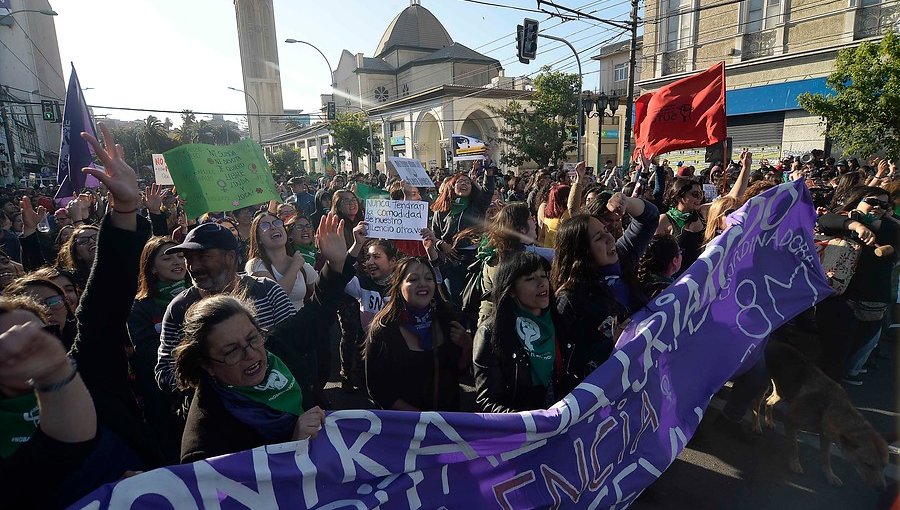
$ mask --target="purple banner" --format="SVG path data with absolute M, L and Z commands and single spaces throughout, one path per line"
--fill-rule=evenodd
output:
M 613 357 L 550 410 L 509 414 L 428 413 L 358 410 L 329 412 L 323 432 L 314 440 L 274 445 L 190 464 L 159 469 L 100 488 L 72 508 L 279 508 L 498 508 L 625 508 L 671 464 L 695 431 L 713 394 L 744 365 L 761 352 L 765 339 L 776 327 L 831 294 L 812 244 L 814 213 L 808 190 L 801 181 L 780 186 L 754 199 L 729 218 L 734 224 L 712 244 L 683 277 L 634 316 Z
M 80 136 L 80 132 L 86 132 L 92 135 L 96 135 L 74 66 L 72 65 L 67 91 L 62 122 L 61 142 L 57 178 L 59 189 L 55 198 L 60 202 L 69 197 L 76 196 L 86 185 L 86 175 L 82 172 L 82 168 L 93 166 L 93 153 L 89 145 Z

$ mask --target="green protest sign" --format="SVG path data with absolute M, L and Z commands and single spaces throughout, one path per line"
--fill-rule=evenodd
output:
M 356 194 L 359 199 L 363 201 L 369 199 L 382 198 L 386 199 L 390 197 L 389 193 L 385 190 L 366 185 L 362 183 L 356 182 Z
M 276 185 L 260 146 L 252 140 L 246 139 L 226 147 L 204 144 L 191 144 L 178 147 L 162 154 L 178 193 L 186 200 L 185 209 L 188 217 L 197 217 L 205 213 L 215 211 L 229 211 L 266 202 L 270 200 L 280 200 Z

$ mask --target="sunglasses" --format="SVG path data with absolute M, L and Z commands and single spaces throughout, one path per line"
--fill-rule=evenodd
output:
M 84 236 L 75 238 L 75 243 L 78 245 L 85 245 L 89 243 L 97 244 L 97 235 L 93 235 L 91 236 Z
M 279 228 L 284 226 L 284 222 L 279 219 L 268 221 L 264 221 L 260 222 L 260 228 L 262 232 L 266 232 L 273 228 Z
M 878 207 L 882 209 L 888 209 L 890 204 L 886 201 L 883 201 L 873 197 L 865 198 L 864 197 L 863 202 L 872 207 Z
M 65 298 L 59 295 L 55 295 L 49 297 L 42 300 L 42 303 L 48 308 L 53 309 L 57 309 L 65 304 Z

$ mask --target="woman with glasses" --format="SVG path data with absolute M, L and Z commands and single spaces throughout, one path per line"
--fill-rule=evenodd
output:
M 843 205 L 834 212 L 820 216 L 817 222 L 826 234 L 847 235 L 863 244 L 855 270 L 844 294 L 827 299 L 817 310 L 818 328 L 823 339 L 823 355 L 829 356 L 832 369 L 843 368 L 842 378 L 847 384 L 862 385 L 861 375 L 865 373 L 864 366 L 881 335 L 882 321 L 891 300 L 891 272 L 897 260 L 897 250 L 900 246 L 900 226 L 891 216 L 891 204 L 887 191 L 878 187 L 860 186 L 847 193 Z M 835 324 L 835 317 L 841 316 L 840 310 L 851 311 L 853 320 Z M 830 310 L 836 306 L 838 311 Z M 852 324 L 848 330 L 847 322 Z
M 84 289 L 93 263 L 97 248 L 97 242 L 99 229 L 95 226 L 89 225 L 83 225 L 76 227 L 71 237 L 61 246 L 55 265 L 72 273 L 79 291 Z
M 47 309 L 47 325 L 54 327 L 56 333 L 67 349 L 71 348 L 75 338 L 76 328 L 73 320 L 74 310 L 70 309 L 63 290 L 56 284 L 48 280 L 31 275 L 27 275 L 12 282 L 4 291 L 5 296 L 26 296 L 32 298 Z
M 185 316 L 183 340 L 175 350 L 175 371 L 179 389 L 195 391 L 182 438 L 181 459 L 183 463 L 254 448 L 262 445 L 314 438 L 324 423 L 325 415 L 321 409 L 304 403 L 311 395 L 305 394 L 293 371 L 282 358 L 266 349 L 266 333 L 259 328 L 251 305 L 229 295 L 216 295 L 202 300 L 191 306 Z
M 320 268 L 318 253 L 315 243 L 315 228 L 313 222 L 306 216 L 300 213 L 284 223 L 288 231 L 290 241 L 290 245 L 294 252 L 302 255 L 305 261 L 316 269 Z
M 245 266 L 245 271 L 253 276 L 268 278 L 275 281 L 282 287 L 297 310 L 303 308 L 305 300 L 311 293 L 314 285 L 319 278 L 315 270 L 305 259 L 302 254 L 291 249 L 286 229 L 282 220 L 270 213 L 260 213 L 252 221 L 250 233 L 249 258 Z

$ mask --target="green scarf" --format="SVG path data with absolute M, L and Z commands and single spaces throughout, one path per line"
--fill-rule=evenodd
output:
M 167 283 L 161 281 L 157 281 L 156 286 L 156 291 L 153 295 L 154 302 L 162 306 L 167 307 L 170 302 L 180 293 L 185 290 L 186 286 L 184 279 L 173 282 Z
M 301 253 L 305 261 L 311 265 L 315 265 L 317 257 L 317 252 L 316 248 L 314 244 L 305 245 L 293 244 L 295 251 Z
M 267 352 L 268 369 L 263 383 L 257 386 L 249 387 L 225 386 L 231 391 L 275 410 L 300 416 L 303 412 L 302 403 L 302 392 L 299 385 L 290 371 L 280 358 L 270 352 Z
M 19 397 L 8 399 L 0 399 L 0 458 L 9 458 L 23 444 L 32 438 L 36 432 L 39 425 L 39 409 L 34 391 Z
M 691 213 L 681 211 L 674 207 L 672 207 L 666 212 L 666 216 L 674 223 L 677 225 L 679 230 L 682 230 L 687 222 L 691 218 Z
M 453 216 L 457 216 L 463 212 L 468 207 L 469 203 L 469 197 L 458 197 L 452 202 L 450 211 Z
M 541 316 L 536 316 L 516 305 L 515 309 L 516 321 L 516 333 L 526 350 L 530 359 L 532 383 L 537 386 L 546 387 L 550 385 L 555 359 L 555 329 L 549 309 L 543 312 Z

